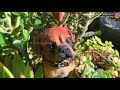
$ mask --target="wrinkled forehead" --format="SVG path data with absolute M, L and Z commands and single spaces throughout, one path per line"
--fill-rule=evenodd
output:
M 44 31 L 40 33 L 40 37 L 39 37 L 41 42 L 45 42 L 46 41 L 47 42 L 52 41 L 57 43 L 61 43 L 66 42 L 66 38 L 69 37 L 73 38 L 72 37 L 71 34 L 69 30 L 69 29 L 61 27 L 57 28 L 59 27 L 55 28 L 51 28 Z
M 51 30 L 48 35 L 49 35 L 49 40 L 55 42 L 57 46 L 61 44 L 61 43 L 65 43 L 66 42 L 66 38 L 69 37 L 71 37 L 67 30 Z
M 54 29 L 56 30 L 50 30 L 49 33 L 48 33 L 50 38 L 57 37 L 70 37 L 70 35 L 66 29 L 61 29 L 63 30 Z

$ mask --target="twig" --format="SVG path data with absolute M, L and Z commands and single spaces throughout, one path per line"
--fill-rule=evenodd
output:
M 96 60 L 96 58 L 95 53 L 96 52 L 92 51 L 93 57 L 93 64 Z
M 106 58 L 101 54 L 96 51 L 94 51 L 95 53 L 102 57 L 102 59 L 106 60 L 107 62 L 107 58 Z
M 91 53 L 92 52 L 94 60 L 95 62 L 96 60 L 96 55 L 95 54 L 99 55 L 102 59 L 107 61 L 107 58 L 106 58 L 101 54 L 93 49 L 88 49 L 90 50 L 84 52 L 89 53 Z
M 61 28 L 64 24 L 65 24 L 68 19 L 68 18 L 70 15 L 70 13 L 68 13 L 66 17 L 60 25 Z
M 81 36 L 80 34 L 80 40 L 84 35 L 85 33 L 88 29 L 88 27 L 94 19 L 100 16 L 103 12 L 102 12 L 98 14 L 93 17 L 92 18 L 92 14 L 94 13 L 90 12 L 87 14 L 82 14 L 85 15 L 87 17 L 86 24 L 86 25 L 81 28 L 82 32 Z

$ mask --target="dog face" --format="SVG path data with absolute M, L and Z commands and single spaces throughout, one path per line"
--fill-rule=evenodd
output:
M 38 52 L 36 53 L 42 54 L 43 58 L 43 59 L 47 59 L 47 61 L 52 63 L 56 64 L 60 63 L 60 67 L 68 66 L 69 64 L 73 59 L 73 54 L 74 52 L 72 48 L 72 43 L 74 42 L 74 38 L 72 34 L 68 28 L 62 27 L 53 27 L 55 28 L 50 28 L 42 32 L 35 38 L 34 43 L 35 43 L 34 45 L 36 46 L 34 46 L 36 50 L 34 50 Z

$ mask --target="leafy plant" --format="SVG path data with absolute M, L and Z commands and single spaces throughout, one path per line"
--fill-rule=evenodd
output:
M 1 62 L 0 65 L 0 70 L 1 74 L 0 72 L 0 78 L 43 78 L 43 73 L 41 65 L 39 65 L 39 67 L 35 73 L 35 77 L 34 74 L 32 67 L 28 64 L 30 63 L 28 63 L 25 65 L 21 58 L 22 57 L 20 57 L 17 55 L 16 54 L 11 62 L 10 62 L 8 58 L 6 60 L 3 65 Z M 11 69 L 8 69 L 9 68 Z
M 53 14 L 53 12 L 0 12 L 0 63 L 0 77 L 9 78 L 41 78 L 45 77 L 43 75 L 42 67 L 40 63 L 42 59 L 42 58 L 34 53 L 32 49 L 32 43 L 34 36 L 35 36 L 39 33 L 48 28 L 59 26 L 61 27 L 63 26 L 67 26 L 73 33 L 75 37 L 76 41 L 75 47 L 76 46 L 81 43 L 82 37 L 84 37 L 84 35 L 89 36 L 87 35 L 91 33 L 87 33 L 88 27 L 91 23 L 91 22 L 102 14 L 102 12 L 62 12 L 62 17 L 60 16 L 56 18 L 55 17 Z M 87 43 L 86 45 L 80 48 L 84 48 L 87 47 Z M 78 49 L 81 50 L 82 52 L 82 49 Z
M 12 73 L 12 75 L 16 78 L 20 78 L 22 74 L 23 75 L 27 78 L 33 78 L 36 71 L 36 69 L 33 73 L 34 66 L 37 70 L 37 68 L 34 63 L 35 63 L 35 60 L 30 58 L 33 57 L 34 54 L 31 49 L 31 44 L 32 36 L 33 35 L 34 37 L 34 32 L 32 31 L 40 27 L 41 21 L 42 20 L 38 19 L 38 13 L 36 12 L 1 12 L 0 15 L 0 60 L 2 63 L 1 68 L 7 67 L 5 68 L 9 69 L 7 71 Z M 32 32 L 32 35 L 31 34 Z M 3 70 L 4 72 L 4 69 Z
M 105 43 L 102 42 L 101 39 L 96 36 L 93 37 L 84 42 L 82 45 L 80 43 L 77 47 L 77 50 L 78 52 L 76 56 L 76 61 L 77 59 L 76 63 L 77 65 L 76 69 L 76 73 L 77 77 L 82 78 L 114 78 L 119 77 L 120 64 L 120 60 L 119 53 L 117 50 L 113 49 L 113 45 L 112 42 L 105 41 Z

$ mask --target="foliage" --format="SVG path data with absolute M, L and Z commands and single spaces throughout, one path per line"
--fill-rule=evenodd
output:
M 119 52 L 117 50 L 113 49 L 113 45 L 112 42 L 105 41 L 105 43 L 102 42 L 101 39 L 96 36 L 95 36 L 91 38 L 86 41 L 81 45 L 80 43 L 77 47 L 78 52 L 76 56 L 76 62 L 77 66 L 76 69 L 77 77 L 82 78 L 114 78 L 119 77 L 120 73 L 119 74 L 120 68 L 120 59 Z
M 36 71 L 36 69 L 33 73 L 34 68 L 37 69 L 37 64 L 35 64 L 35 62 L 36 56 L 35 58 L 33 51 L 32 53 L 31 45 L 32 37 L 34 37 L 34 31 L 39 28 L 45 28 L 44 25 L 40 25 L 41 23 L 41 19 L 39 19 L 39 13 L 35 12 L 1 12 L 0 15 L 0 60 L 2 64 L 1 65 L 1 70 L 4 70 L 4 67 L 8 69 L 7 70 L 6 72 L 10 72 L 10 74 L 12 73 L 15 78 L 19 78 L 23 76 L 27 78 L 33 78 Z M 42 73 L 41 71 L 37 71 L 37 72 Z M 12 76 L 8 74 L 8 75 L 9 77 Z M 3 75 L 3 77 L 7 77 L 5 76 Z M 34 56 L 34 60 L 33 58 Z M 42 16 L 41 17 L 42 19 Z
M 35 54 L 32 49 L 32 41 L 34 37 L 35 36 L 39 33 L 48 28 L 58 26 L 66 26 L 69 28 L 70 28 L 74 35 L 76 40 L 76 43 L 79 42 L 86 32 L 88 28 L 88 27 L 93 20 L 98 17 L 103 13 L 101 12 L 65 12 L 65 14 L 61 23 L 55 23 L 59 21 L 57 21 L 51 12 L 0 12 L 0 63 L 0 77 L 7 78 L 35 78 L 43 78 L 43 74 L 42 67 L 40 63 L 42 59 L 42 58 Z

